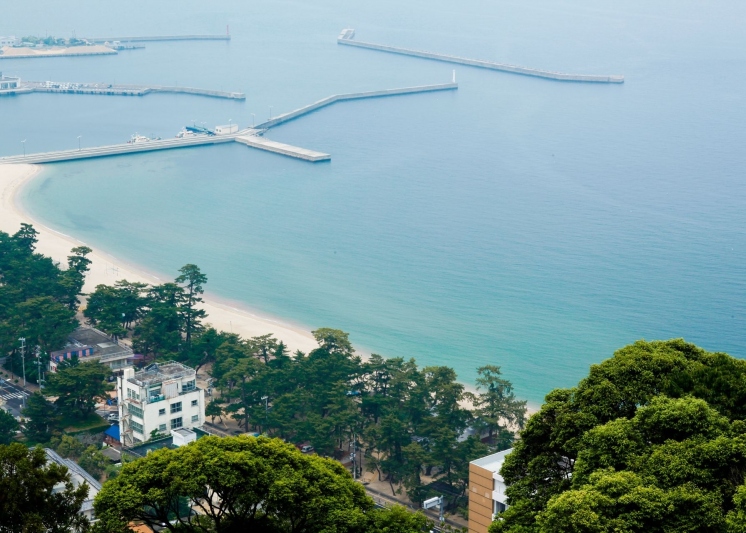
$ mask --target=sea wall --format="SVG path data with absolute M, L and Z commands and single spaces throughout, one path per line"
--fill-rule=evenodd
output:
M 430 92 L 450 90 L 458 90 L 458 84 L 454 83 L 442 84 L 384 90 L 333 95 L 298 109 L 278 116 L 262 123 L 256 126 L 257 129 L 267 129 L 297 118 L 340 101 L 383 97 L 399 95 Z
M 403 55 L 413 56 L 440 61 L 489 69 L 536 77 L 565 81 L 603 83 L 624 83 L 624 77 L 620 75 L 597 75 L 573 74 L 536 69 L 482 60 L 465 58 L 432 52 L 409 49 L 377 44 L 353 40 L 349 35 L 354 35 L 354 30 L 344 30 L 337 40 L 338 44 L 370 49 Z

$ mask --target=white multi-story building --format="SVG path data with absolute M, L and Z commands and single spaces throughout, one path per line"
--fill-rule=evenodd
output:
M 205 404 L 204 391 L 196 387 L 196 374 L 195 370 L 180 363 L 171 361 L 163 363 L 154 363 L 137 372 L 132 368 L 125 368 L 122 376 L 118 378 L 117 387 L 119 398 L 120 441 L 125 447 L 149 440 L 155 432 L 165 436 L 175 429 L 200 427 L 204 423 Z

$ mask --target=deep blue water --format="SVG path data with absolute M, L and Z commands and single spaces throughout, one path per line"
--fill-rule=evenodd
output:
M 386 356 L 416 357 L 420 363 L 453 365 L 463 380 L 472 382 L 477 365 L 499 364 L 522 396 L 536 403 L 552 388 L 573 385 L 594 364 L 635 339 L 683 337 L 706 348 L 746 357 L 746 201 L 745 166 L 746 4 L 733 1 L 618 2 L 604 1 L 424 2 L 209 2 L 186 1 L 106 3 L 83 0 L 72 5 L 35 1 L 3 7 L 0 34 L 134 34 L 221 33 L 230 23 L 231 43 L 147 43 L 145 50 L 125 52 L 116 57 L 0 61 L 0 69 L 28 79 L 176 84 L 247 92 L 246 103 L 185 96 L 151 95 L 140 98 L 45 95 L 28 95 L 0 100 L 0 154 L 19 153 L 24 138 L 28 152 L 76 147 L 78 134 L 87 146 L 125 141 L 134 132 L 171 137 L 188 122 L 251 124 L 251 112 L 260 120 L 332 94 L 450 81 L 452 65 L 335 45 L 340 29 L 354 26 L 360 39 L 570 72 L 626 75 L 623 86 L 564 83 L 457 66 L 459 91 L 338 104 L 271 131 L 268 138 L 331 153 L 332 163 L 314 165 L 236 146 L 211 147 L 51 166 L 28 190 L 23 202 L 34 215 L 53 227 L 169 277 L 185 262 L 197 263 L 208 275 L 210 292 L 309 326 L 344 328 L 359 346 Z

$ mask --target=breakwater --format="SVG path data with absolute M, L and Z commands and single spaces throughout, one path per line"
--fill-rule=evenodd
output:
M 375 91 L 343 94 L 330 96 L 306 106 L 270 119 L 256 126 L 257 129 L 267 129 L 300 117 L 324 107 L 328 106 L 341 101 L 346 101 L 360 99 L 376 98 L 400 95 L 453 90 L 458 90 L 458 83 L 448 83 L 444 84 L 430 85 Z
M 258 149 L 312 162 L 330 161 L 332 155 L 273 141 L 254 135 L 236 137 L 236 142 Z
M 22 93 L 37 92 L 72 94 L 101 95 L 128 96 L 143 96 L 150 93 L 188 94 L 208 97 L 239 100 L 246 100 L 245 93 L 220 91 L 187 87 L 149 85 L 151 86 L 131 85 L 93 84 L 62 82 L 39 82 L 27 81 L 22 83 Z
M 204 35 L 185 35 L 163 36 L 140 36 L 118 37 L 103 37 L 87 38 L 85 39 L 91 42 L 100 43 L 117 41 L 122 42 L 145 42 L 168 41 L 192 41 L 196 40 L 225 41 L 230 41 L 232 37 L 228 34 L 222 35 L 223 34 L 217 35 L 206 34 Z
M 424 58 L 433 60 L 465 65 L 535 77 L 564 81 L 600 83 L 624 83 L 624 77 L 620 75 L 608 75 L 574 74 L 537 69 L 488 61 L 461 57 L 431 52 L 390 46 L 354 40 L 354 29 L 344 29 L 337 39 L 338 44 L 363 48 L 398 54 Z
M 104 157 L 152 151 L 175 149 L 196 146 L 234 142 L 237 137 L 251 134 L 251 130 L 245 129 L 234 134 L 214 136 L 201 136 L 175 139 L 157 140 L 135 143 L 130 143 L 78 149 L 2 157 L 0 159 L 0 164 L 39 164 Z

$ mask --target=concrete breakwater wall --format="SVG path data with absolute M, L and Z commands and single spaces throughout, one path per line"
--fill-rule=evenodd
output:
M 249 135 L 235 138 L 236 142 L 255 148 L 294 158 L 312 162 L 330 161 L 332 155 L 273 141 L 254 135 Z
M 448 83 L 446 84 L 431 85 L 403 88 L 336 95 L 333 95 L 298 109 L 278 116 L 262 123 L 256 126 L 257 129 L 267 129 L 297 118 L 337 102 L 350 100 L 374 98 L 410 94 L 441 91 L 458 89 L 458 83 Z
M 186 87 L 162 86 L 120 85 L 96 84 L 87 84 L 63 82 L 56 82 L 52 83 L 27 81 L 22 83 L 23 92 L 38 92 L 72 94 L 101 95 L 130 96 L 143 96 L 150 93 L 160 93 L 187 94 L 217 98 L 240 100 L 246 100 L 245 93 L 218 91 Z
M 0 157 L 0 164 L 16 164 L 21 163 L 38 164 L 113 156 L 134 153 L 173 149 L 202 145 L 207 145 L 234 142 L 236 137 L 250 134 L 250 130 L 242 130 L 235 134 L 219 136 L 202 136 L 189 138 L 160 140 L 138 143 L 130 143 L 79 149 L 29 154 L 16 156 Z
M 624 77 L 620 75 L 599 75 L 573 74 L 536 69 L 482 60 L 465 58 L 425 51 L 402 48 L 354 40 L 354 29 L 344 29 L 337 40 L 338 44 L 376 50 L 386 52 L 418 57 L 451 63 L 460 64 L 536 77 L 551 79 L 561 81 L 587 82 L 598 83 L 624 83 Z
M 104 37 L 86 38 L 87 41 L 98 43 L 118 41 L 123 42 L 144 42 L 167 41 L 209 40 L 230 41 L 232 36 L 228 35 L 224 35 L 186 35 L 164 36 L 140 36 L 118 37 Z

